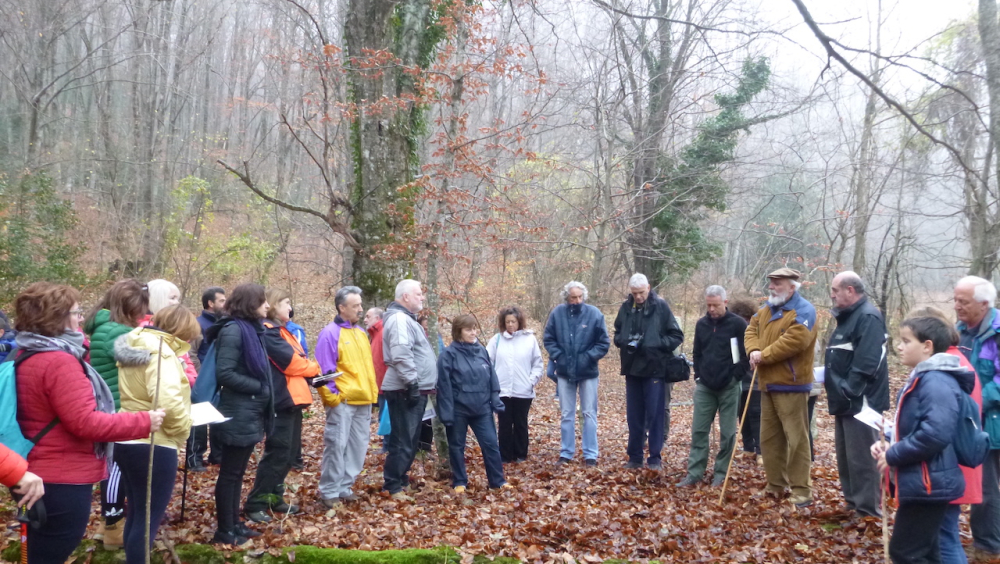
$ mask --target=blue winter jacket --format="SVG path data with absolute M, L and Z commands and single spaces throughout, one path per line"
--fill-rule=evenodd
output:
M 543 341 L 551 362 L 555 364 L 555 376 L 574 382 L 599 377 L 598 361 L 608 353 L 610 346 L 610 341 L 603 314 L 596 307 L 586 304 L 571 305 L 561 304 L 552 310 L 545 328 Z
M 1000 334 L 1000 311 L 992 307 L 978 328 L 971 333 L 965 323 L 959 322 L 957 327 L 962 337 L 961 351 L 973 366 L 980 380 L 982 388 L 982 404 L 983 428 L 990 436 L 990 448 L 994 450 L 1000 449 L 1000 389 L 996 377 L 1000 372 L 1000 354 L 998 350 L 997 339 Z
M 957 427 L 961 395 L 971 393 L 974 387 L 975 373 L 961 367 L 958 357 L 940 352 L 917 366 L 899 394 L 895 429 L 897 440 L 887 451 L 886 459 L 896 472 L 897 498 L 901 501 L 926 502 L 949 502 L 962 496 L 965 489 L 965 482 L 952 444 Z
M 437 362 L 437 415 L 444 425 L 454 424 L 456 414 L 468 417 L 488 415 L 495 411 L 503 411 L 504 407 L 499 395 L 500 391 L 499 381 L 486 349 L 479 343 L 455 342 L 444 349 Z

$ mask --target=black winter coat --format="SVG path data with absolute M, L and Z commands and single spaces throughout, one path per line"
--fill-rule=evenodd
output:
M 494 411 L 503 411 L 504 407 L 500 397 L 500 387 L 496 373 L 485 348 L 478 343 L 456 342 L 449 345 L 438 358 L 437 403 L 437 413 L 440 420 L 444 425 L 454 424 L 456 414 L 468 417 L 473 417 L 490 414 Z
M 901 501 L 948 502 L 960 498 L 965 492 L 965 481 L 952 445 L 958 421 L 960 395 L 972 393 L 976 374 L 960 366 L 956 357 L 942 353 L 917 366 L 915 376 L 911 376 L 900 392 L 895 429 L 898 440 L 886 451 L 886 460 L 896 471 L 897 498 Z
M 229 323 L 233 318 L 224 318 L 211 328 L 206 336 L 210 343 L 215 341 L 217 354 L 216 371 L 217 384 L 220 388 L 220 398 L 218 409 L 223 415 L 232 419 L 224 423 L 212 425 L 212 435 L 223 444 L 240 447 L 252 446 L 264 439 L 265 432 L 270 432 L 274 417 L 274 407 L 270 384 L 251 374 L 244 359 L 241 331 L 237 323 Z M 257 321 L 259 337 L 263 335 L 264 327 Z
M 620 349 L 621 361 L 621 375 L 647 378 L 664 376 L 668 359 L 676 348 L 682 344 L 684 335 L 666 301 L 659 297 L 651 290 L 642 308 L 634 308 L 634 298 L 630 295 L 621 305 L 614 323 L 614 345 Z M 632 338 L 641 335 L 637 349 L 633 354 L 628 351 L 628 344 Z
M 749 362 L 743 338 L 748 324 L 743 318 L 727 310 L 722 317 L 715 319 L 707 315 L 698 320 L 696 326 L 693 351 L 694 375 L 698 382 L 715 391 L 722 390 L 734 381 L 741 381 L 749 370 Z M 739 362 L 734 364 L 731 345 L 733 338 L 737 342 Z
M 837 327 L 827 346 L 825 360 L 825 386 L 830 414 L 836 416 L 852 416 L 860 412 L 866 396 L 871 409 L 882 412 L 889 408 L 889 385 L 886 346 L 887 333 L 882 314 L 867 298 L 863 297 L 860 301 L 848 308 L 834 311 L 837 322 Z

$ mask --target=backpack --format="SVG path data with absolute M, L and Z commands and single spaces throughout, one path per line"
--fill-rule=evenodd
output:
M 217 384 L 216 370 L 217 358 L 216 344 L 214 341 L 208 349 L 199 371 L 198 377 L 191 392 L 191 399 L 192 403 L 210 402 L 213 406 L 218 407 L 220 396 L 219 388 Z
M 981 429 L 981 417 L 978 404 L 967 394 L 962 393 L 959 408 L 959 420 L 954 434 L 953 445 L 959 464 L 966 467 L 973 468 L 980 466 L 984 461 L 989 451 L 989 435 Z
M 26 459 L 29 452 L 59 421 L 58 416 L 34 436 L 29 439 L 24 436 L 17 420 L 17 404 L 16 369 L 19 364 L 36 353 L 29 351 L 22 351 L 12 360 L 8 360 L 0 364 L 0 443 L 17 453 L 21 457 Z

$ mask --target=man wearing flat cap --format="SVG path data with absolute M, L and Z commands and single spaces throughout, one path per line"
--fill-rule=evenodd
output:
M 783 496 L 787 487 L 791 489 L 791 502 L 800 508 L 812 504 L 810 473 L 811 461 L 809 435 L 808 398 L 813 382 L 814 349 L 817 337 L 815 308 L 798 293 L 800 273 L 790 268 L 782 268 L 768 274 L 770 295 L 766 303 L 751 319 L 745 334 L 745 346 L 752 368 L 757 371 L 757 380 L 761 394 L 760 444 L 767 481 L 763 494 Z

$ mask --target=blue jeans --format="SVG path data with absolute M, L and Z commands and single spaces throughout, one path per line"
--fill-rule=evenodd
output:
M 576 438 L 575 431 L 577 396 L 578 391 L 580 407 L 583 415 L 582 450 L 585 460 L 596 460 L 598 456 L 597 423 L 597 395 L 599 378 L 594 378 L 573 382 L 559 376 L 557 389 L 560 403 L 561 415 L 561 442 L 560 457 L 570 459 L 574 457 L 576 449 Z
M 941 525 L 939 537 L 939 546 L 942 564 L 967 564 L 968 561 L 961 542 L 959 530 L 959 518 L 961 511 L 961 506 L 957 504 L 950 504 L 944 515 Z
M 505 481 L 496 429 L 492 412 L 474 416 L 470 416 L 455 412 L 453 424 L 446 426 L 453 487 L 468 485 L 465 460 L 465 451 L 468 429 L 472 429 L 481 448 L 489 487 L 498 488 L 504 485 Z
M 648 436 L 648 463 L 652 464 L 661 462 L 661 453 L 664 440 L 665 393 L 664 388 L 665 381 L 661 378 L 626 376 L 626 415 L 629 433 L 627 447 L 627 453 L 630 462 L 641 464 Z

